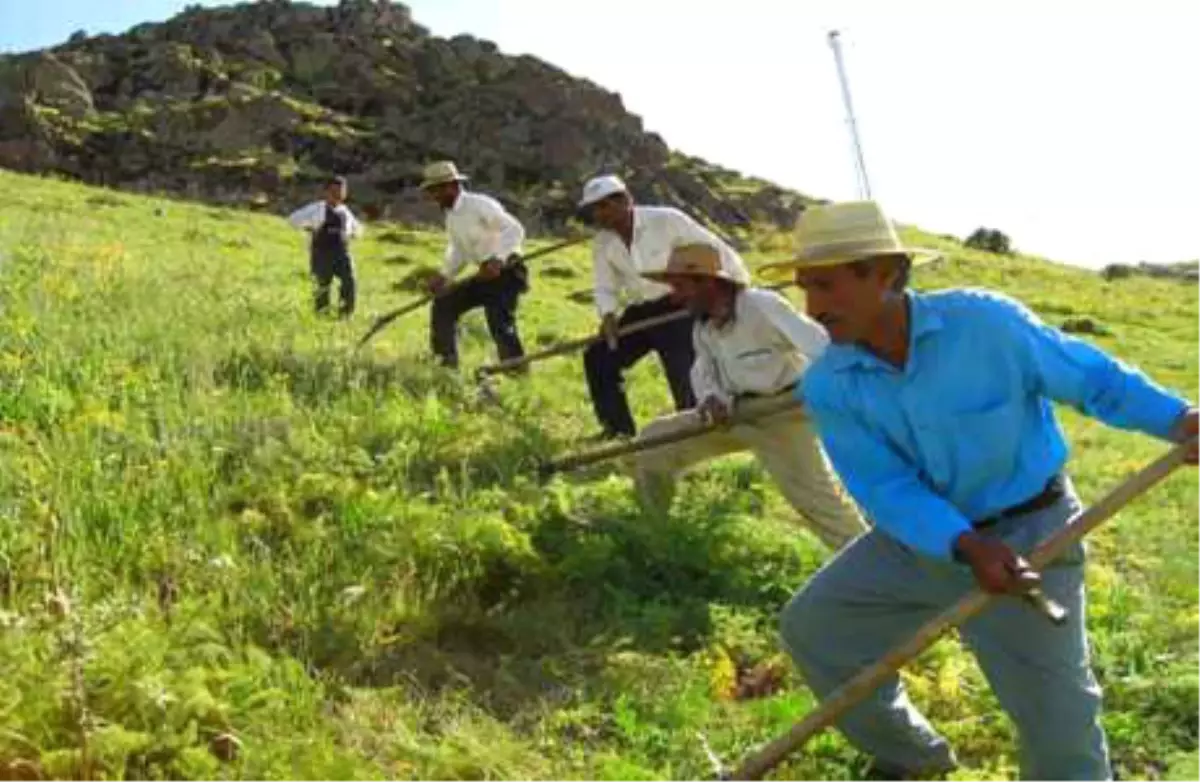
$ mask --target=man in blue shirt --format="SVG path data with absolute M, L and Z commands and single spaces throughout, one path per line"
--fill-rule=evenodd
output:
M 808 209 L 796 223 L 796 258 L 767 268 L 792 272 L 806 294 L 808 313 L 828 330 L 832 344 L 796 387 L 838 474 L 875 527 L 826 564 L 790 601 L 780 621 L 783 640 L 809 685 L 823 697 L 977 585 L 991 593 L 1019 593 L 1026 554 L 1081 509 L 1064 467 L 1068 450 L 1051 405 L 1056 400 L 1114 426 L 1177 442 L 1197 435 L 1197 409 L 1096 348 L 1046 325 L 1020 303 L 995 292 L 958 289 L 923 295 L 907 289 L 909 268 L 935 254 L 902 246 L 891 223 L 874 202 L 852 202 Z M 1020 600 L 1001 600 L 960 628 L 961 637 L 976 657 L 997 698 L 1018 727 L 1022 776 L 1037 779 L 1111 779 L 1106 739 L 1099 723 L 1100 690 L 1090 670 L 1084 615 L 1084 549 L 1081 543 L 1041 573 L 1042 590 L 1069 610 L 1067 626 L 1055 626 Z M 932 774 L 954 767 L 953 751 L 908 700 L 897 676 L 845 715 L 838 727 L 887 775 Z

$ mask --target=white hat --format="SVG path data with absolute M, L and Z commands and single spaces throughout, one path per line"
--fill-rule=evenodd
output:
M 592 205 L 612 195 L 619 193 L 629 193 L 624 183 L 617 175 L 603 175 L 592 178 L 585 184 L 582 198 L 577 207 L 582 209 Z

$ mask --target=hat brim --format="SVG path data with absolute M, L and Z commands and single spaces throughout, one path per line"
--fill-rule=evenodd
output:
M 460 174 L 453 177 L 442 178 L 435 180 L 424 181 L 419 185 L 420 189 L 426 189 L 440 185 L 455 182 L 469 181 L 470 176 Z
M 758 267 L 757 274 L 764 279 L 775 281 L 786 280 L 799 269 L 821 268 L 847 264 L 887 256 L 901 254 L 908 255 L 913 267 L 922 266 L 942 258 L 943 254 L 938 251 L 927 248 L 902 248 L 891 252 L 883 252 L 867 255 L 856 254 L 841 256 L 834 256 L 818 260 L 811 260 L 796 258 L 771 263 Z
M 598 204 L 603 201 L 616 195 L 629 195 L 629 191 L 627 190 L 614 190 L 589 200 L 580 200 L 577 205 L 577 212 L 583 212 Z
M 695 272 L 665 271 L 651 271 L 649 272 L 639 272 L 640 276 L 649 280 L 663 284 L 668 283 L 668 278 L 673 277 L 687 276 L 697 278 L 723 280 L 739 286 L 745 284 L 726 275 L 720 274 L 707 274 Z

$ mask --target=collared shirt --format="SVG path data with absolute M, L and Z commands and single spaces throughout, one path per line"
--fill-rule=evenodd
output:
M 1036 496 L 1065 463 L 1068 450 L 1050 401 L 1065 403 L 1112 426 L 1166 438 L 1189 405 L 1132 368 L 1112 358 L 1095 347 L 1047 325 L 1021 303 L 994 292 L 959 289 L 930 294 L 909 293 L 909 351 L 905 368 L 898 369 L 858 346 L 832 345 L 805 374 L 795 394 L 805 402 L 832 462 L 850 493 L 882 530 L 914 549 L 939 559 L 951 559 L 954 539 L 977 521 Z
M 739 292 L 735 298 L 733 317 L 719 327 L 710 320 L 696 322 L 692 330 L 696 357 L 690 375 L 697 400 L 713 395 L 728 405 L 733 398 L 746 393 L 763 394 L 777 393 L 793 384 L 809 365 L 823 353 L 830 342 L 824 328 L 806 316 L 796 311 L 787 299 L 775 291 L 749 287 Z
M 717 248 L 721 254 L 723 266 L 735 274 L 739 282 L 749 283 L 750 277 L 744 263 L 738 254 L 710 231 L 678 209 L 664 206 L 640 206 L 634 205 L 632 242 L 628 248 L 616 232 L 605 230 L 598 232 L 593 243 L 594 299 L 599 315 L 603 316 L 618 310 L 622 303 L 633 304 L 661 297 L 670 292 L 669 286 L 642 278 L 641 272 L 665 269 L 671 250 L 677 246 L 692 243 L 705 243 Z
M 293 212 L 288 218 L 289 223 L 297 228 L 307 228 L 315 230 L 321 227 L 325 223 L 327 204 L 324 200 L 319 200 L 311 203 Z M 358 237 L 363 235 L 364 231 L 362 225 L 354 216 L 348 207 L 344 203 L 333 207 L 334 211 L 343 218 L 345 237 Z
M 449 240 L 446 251 L 443 274 L 446 278 L 454 278 L 467 262 L 481 264 L 490 258 L 503 260 L 515 253 L 519 253 L 525 237 L 525 230 L 519 221 L 507 212 L 497 200 L 488 195 L 462 190 L 454 204 L 445 214 L 445 225 Z

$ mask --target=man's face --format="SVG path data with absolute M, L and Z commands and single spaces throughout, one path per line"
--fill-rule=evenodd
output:
M 329 183 L 326 187 L 326 200 L 332 204 L 340 204 L 345 201 L 347 193 L 347 187 L 345 183 L 335 183 Z
M 623 193 L 616 193 L 601 200 L 592 206 L 592 218 L 598 227 L 605 230 L 615 231 L 627 224 L 632 207 L 632 202 L 628 195 Z
M 665 276 L 664 280 L 671 290 L 669 295 L 672 302 L 686 307 L 694 313 L 704 312 L 699 308 L 703 306 L 701 287 L 702 282 L 699 278 L 688 275 L 671 274 Z
M 453 181 L 432 186 L 426 189 L 426 195 L 437 204 L 441 209 L 447 210 L 452 208 L 460 193 L 460 182 Z
M 868 263 L 864 271 L 848 264 L 796 270 L 795 282 L 806 294 L 806 313 L 824 326 L 833 342 L 844 344 L 858 342 L 866 338 L 879 318 L 890 292 L 891 275 L 886 264 Z
M 722 301 L 723 289 L 718 281 L 710 277 L 686 275 L 669 275 L 664 279 L 671 289 L 670 299 L 674 303 L 683 305 L 694 315 L 712 316 L 717 315 Z

